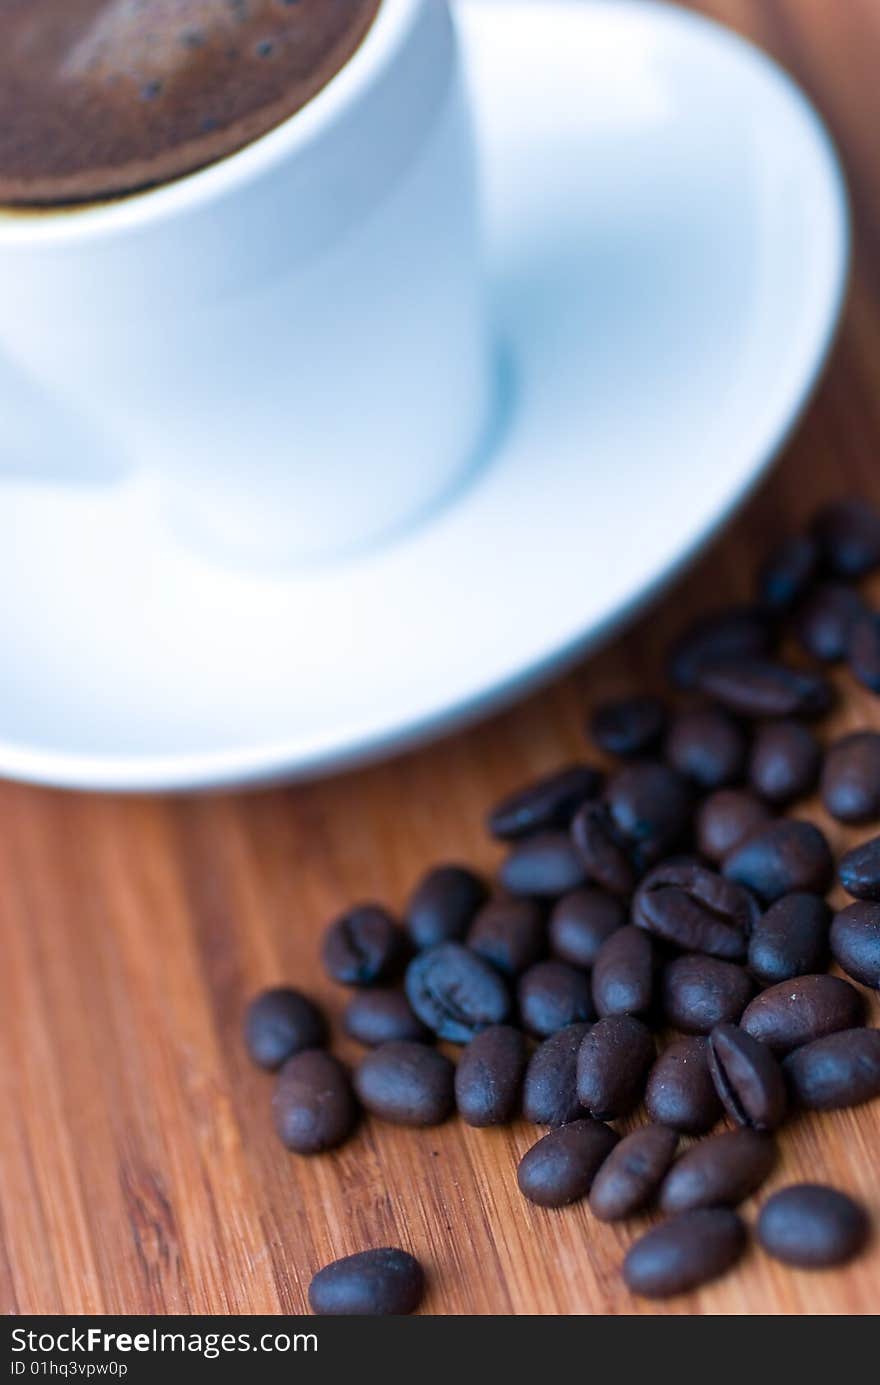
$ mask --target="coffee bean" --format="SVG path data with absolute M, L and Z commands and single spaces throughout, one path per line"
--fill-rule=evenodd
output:
M 571 830 L 572 842 L 585 870 L 587 879 L 615 895 L 628 896 L 635 886 L 637 875 L 626 844 L 621 840 L 606 803 L 591 802 L 584 805 L 574 818 Z
M 784 719 L 761 725 L 756 732 L 749 761 L 749 777 L 752 788 L 770 804 L 783 805 L 809 794 L 815 786 L 821 763 L 821 751 L 819 743 L 812 731 L 801 722 Z
M 761 1210 L 756 1227 L 757 1238 L 765 1251 L 776 1259 L 801 1268 L 813 1269 L 840 1265 L 854 1258 L 863 1248 L 868 1238 L 869 1224 L 863 1209 L 845 1194 L 826 1186 L 805 1183 L 784 1188 L 771 1196 Z
M 750 1196 L 766 1180 L 776 1163 L 777 1151 L 774 1142 L 768 1135 L 743 1128 L 709 1137 L 683 1153 L 671 1167 L 660 1190 L 660 1208 L 668 1214 L 683 1212 L 697 1207 L 734 1206 Z
M 749 791 L 741 789 L 722 789 L 713 793 L 704 800 L 697 813 L 696 824 L 697 845 L 701 854 L 717 865 L 731 851 L 771 818 L 766 806 Z
M 477 911 L 486 901 L 488 892 L 484 881 L 470 869 L 458 865 L 450 864 L 435 867 L 424 876 L 410 898 L 405 914 L 406 923 L 412 943 L 418 949 L 434 946 L 441 942 L 462 940 Z
M 838 873 L 840 881 L 846 891 L 855 898 L 865 900 L 880 900 L 880 837 L 875 837 L 853 848 L 844 855 L 839 862 Z
M 697 707 L 680 712 L 673 718 L 665 744 L 665 756 L 675 770 L 704 789 L 714 789 L 736 782 L 743 777 L 748 749 L 747 737 L 741 727 L 723 710 L 713 707 Z
M 430 1041 L 433 1036 L 414 1013 L 403 991 L 387 988 L 378 988 L 355 993 L 349 1001 L 344 1014 L 343 1023 L 345 1031 L 351 1038 L 369 1048 L 393 1040 Z
M 862 577 L 880 565 L 880 517 L 872 505 L 860 498 L 848 498 L 830 502 L 815 515 L 811 530 L 825 565 L 837 575 L 850 578 Z
M 328 1031 L 325 1018 L 315 1004 L 299 991 L 283 987 L 264 990 L 252 1000 L 246 1013 L 244 1029 L 246 1047 L 253 1061 L 265 1069 L 274 1070 L 295 1054 L 303 1050 L 322 1047 L 327 1043 Z
M 405 980 L 406 993 L 413 1010 L 420 1020 L 443 1039 L 458 1043 L 468 1043 L 482 1028 L 505 1022 L 511 1007 L 510 996 L 504 981 L 496 971 L 479 957 L 458 943 L 445 943 L 421 953 L 410 963 Z
M 454 1105 L 454 1066 L 447 1057 L 434 1048 L 418 1042 L 396 1040 L 378 1046 L 364 1057 L 355 1071 L 355 1089 L 364 1107 L 373 1114 L 386 1121 L 408 1126 L 431 1126 L 441 1123 L 450 1115 Z
M 523 1089 L 523 1113 L 526 1119 L 536 1124 L 562 1125 L 577 1118 L 583 1114 L 577 1092 L 577 1063 L 580 1046 L 589 1029 L 589 1024 L 582 1023 L 572 1025 L 553 1034 L 537 1047 L 527 1066 Z
M 784 895 L 803 891 L 821 894 L 829 887 L 833 872 L 833 862 L 828 844 L 822 832 L 811 822 L 794 819 L 781 819 L 759 829 L 726 856 L 722 866 L 722 873 L 728 879 L 745 887 L 766 904 L 771 904 Z
M 876 732 L 864 731 L 850 734 L 835 742 L 827 751 L 821 782 L 821 794 L 824 806 L 831 816 L 846 823 L 863 823 L 880 817 L 880 735 Z
M 721 1275 L 738 1261 L 746 1246 L 746 1229 L 736 1213 L 728 1208 L 697 1208 L 684 1212 L 647 1232 L 631 1247 L 624 1260 L 623 1277 L 631 1292 L 651 1298 L 663 1298 L 690 1291 Z
M 758 577 L 758 594 L 762 604 L 772 611 L 779 612 L 789 609 L 804 595 L 818 569 L 819 561 L 819 548 L 813 537 L 808 534 L 796 534 L 779 542 L 760 566 Z
M 280 1070 L 272 1102 L 275 1127 L 281 1141 L 288 1149 L 301 1154 L 314 1154 L 338 1146 L 351 1134 L 358 1119 L 358 1110 L 347 1069 L 332 1055 L 320 1049 L 310 1049 L 297 1054 L 288 1060 Z
M 543 908 L 533 899 L 526 898 L 500 897 L 490 901 L 477 914 L 467 938 L 467 944 L 470 949 L 506 976 L 515 977 L 539 959 L 546 951 L 546 930 Z
M 712 1128 L 721 1113 L 721 1103 L 710 1074 L 708 1060 L 709 1042 L 704 1036 L 690 1036 L 674 1040 L 662 1051 L 651 1070 L 646 1087 L 645 1104 L 651 1120 L 687 1134 L 700 1135 Z
M 347 986 L 369 986 L 390 980 L 400 968 L 405 952 L 404 935 L 388 911 L 377 905 L 366 904 L 356 907 L 332 923 L 325 932 L 321 954 L 325 970 L 332 980 Z
M 818 673 L 800 670 L 769 660 L 753 658 L 729 658 L 708 664 L 702 669 L 698 682 L 700 689 L 735 715 L 757 719 L 798 716 L 811 717 L 824 715 L 831 706 L 831 688 L 824 676 Z
M 643 1015 L 649 1011 L 653 1000 L 655 960 L 650 939 L 644 931 L 628 924 L 611 934 L 601 946 L 594 965 L 592 977 L 592 995 L 597 1014 L 602 1017 L 614 1015 Z
M 606 801 L 617 838 L 626 843 L 638 870 L 642 870 L 678 845 L 689 825 L 692 804 L 690 792 L 684 779 L 667 765 L 651 761 L 638 761 L 624 766 L 611 776 L 606 787 Z
M 874 612 L 864 611 L 854 620 L 850 633 L 848 649 L 849 668 L 856 680 L 869 690 L 875 693 L 880 692 L 880 615 Z
M 689 859 L 674 859 L 652 870 L 642 882 L 633 900 L 632 915 L 634 924 L 683 950 L 699 952 L 727 959 L 736 959 L 745 956 L 749 932 L 758 915 L 757 905 L 747 890 Z
M 830 909 L 820 896 L 803 891 L 781 896 L 762 916 L 754 927 L 749 943 L 748 964 L 753 974 L 765 985 L 771 985 L 788 979 L 822 970 L 827 963 Z
M 617 1142 L 617 1136 L 607 1125 L 588 1119 L 578 1119 L 548 1133 L 525 1153 L 519 1165 L 517 1177 L 520 1190 L 527 1199 L 540 1206 L 553 1208 L 567 1205 L 587 1195 L 597 1172 Z
M 549 960 L 536 964 L 523 974 L 518 984 L 518 1000 L 520 1017 L 525 1028 L 538 1037 L 546 1037 L 571 1024 L 593 1019 L 595 1015 L 591 994 L 590 979 L 586 974 L 556 960 Z
M 623 1138 L 611 1152 L 596 1175 L 590 1193 L 590 1209 L 601 1221 L 615 1221 L 630 1217 L 646 1208 L 653 1200 L 676 1152 L 679 1137 L 675 1132 L 661 1125 L 651 1124 L 639 1128 Z
M 510 1026 L 500 1025 L 491 1027 L 478 1034 L 464 1050 L 455 1074 L 455 1093 L 458 1112 L 468 1125 L 479 1127 L 504 1124 L 514 1119 L 519 1110 L 523 1079 L 527 1061 L 526 1041 L 520 1031 Z
M 769 1131 L 777 1128 L 785 1117 L 787 1105 L 785 1086 L 780 1066 L 770 1049 L 733 1024 L 722 1024 L 712 1031 L 709 1041 L 709 1068 L 715 1087 L 727 1113 L 740 1125 L 759 1131 Z
M 775 1053 L 783 1055 L 798 1047 L 834 1032 L 858 1026 L 863 1018 L 863 1001 L 859 992 L 847 982 L 826 973 L 793 978 L 768 988 L 749 1003 L 741 1018 L 741 1027 L 754 1038 L 768 1045 Z
M 562 897 L 554 906 L 549 925 L 549 940 L 551 952 L 561 960 L 577 967 L 589 969 L 593 966 L 600 947 L 607 937 L 626 922 L 626 910 L 621 899 L 596 886 L 585 886 Z
M 791 1094 L 796 1103 L 809 1109 L 830 1110 L 854 1106 L 880 1096 L 880 1029 L 857 1028 L 837 1032 L 798 1048 L 784 1060 L 783 1069 Z
M 577 1068 L 577 1095 L 582 1106 L 596 1119 L 611 1120 L 628 1114 L 641 1100 L 647 1074 L 656 1056 L 654 1042 L 648 1028 L 636 1018 L 624 1015 L 601 1018 L 585 1035 L 579 1050 Z
M 547 829 L 567 827 L 579 805 L 598 794 L 601 788 L 602 775 L 590 766 L 577 764 L 569 766 L 538 779 L 505 798 L 494 807 L 488 816 L 488 831 L 496 838 L 507 841 L 523 838 Z
M 663 970 L 661 992 L 664 1017 L 669 1025 L 685 1033 L 708 1034 L 718 1024 L 736 1022 L 754 993 L 754 986 L 747 972 L 734 963 L 698 954 L 687 954 L 668 963 Z
M 850 977 L 873 989 L 880 990 L 880 904 L 860 901 L 848 906 L 836 915 L 831 926 L 830 939 L 832 955 L 837 963 Z
M 591 735 L 596 744 L 607 753 L 623 758 L 641 755 L 655 748 L 661 739 L 666 725 L 666 710 L 662 701 L 654 696 L 642 695 L 618 699 L 601 704 L 595 711 L 591 720 Z
M 398 1248 L 382 1248 L 361 1252 L 338 1260 L 322 1269 L 314 1276 L 309 1289 L 309 1304 L 316 1315 L 397 1315 L 410 1314 L 418 1308 L 424 1293 L 424 1275 L 420 1264 L 413 1256 Z
M 512 894 L 539 897 L 555 897 L 578 887 L 587 881 L 585 869 L 567 831 L 544 831 L 515 844 L 499 869 L 499 879 L 503 887 Z
M 852 632 L 856 622 L 865 611 L 864 601 L 856 590 L 840 582 L 827 582 L 819 585 L 807 595 L 796 611 L 793 625 L 795 637 L 810 656 L 823 662 L 836 662 L 847 658 L 851 643 Z
M 693 688 L 696 684 L 704 666 L 725 657 L 759 656 L 767 653 L 773 648 L 774 638 L 772 627 L 765 614 L 757 607 L 742 606 L 711 613 L 695 622 L 675 644 L 670 657 L 670 674 L 674 683 L 681 688 Z

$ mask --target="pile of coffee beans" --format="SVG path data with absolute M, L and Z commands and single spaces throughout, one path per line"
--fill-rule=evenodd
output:
M 659 1298 L 689 1290 L 727 1271 L 743 1254 L 749 1234 L 736 1206 L 758 1190 L 776 1165 L 778 1133 L 790 1112 L 854 1106 L 880 1096 L 880 1030 L 866 1027 L 866 988 L 880 989 L 880 837 L 861 842 L 835 863 L 825 834 L 796 805 L 817 788 L 826 811 L 843 824 L 880 820 L 880 732 L 860 729 L 824 747 L 815 728 L 834 700 L 825 665 L 845 661 L 861 685 L 880 693 L 880 619 L 855 584 L 880 566 L 880 515 L 858 500 L 825 506 L 807 532 L 785 539 L 760 568 L 754 602 L 705 616 L 682 635 L 668 656 L 674 703 L 640 693 L 598 707 L 589 727 L 606 765 L 567 765 L 508 796 L 487 813 L 488 832 L 505 850 L 494 886 L 462 864 L 435 865 L 417 884 L 399 920 L 380 904 L 359 904 L 327 928 L 321 954 L 329 977 L 352 990 L 344 1030 L 368 1050 L 352 1073 L 327 1050 L 328 1025 L 311 1000 L 292 989 L 258 995 L 247 1014 L 246 1041 L 254 1062 L 277 1072 L 275 1126 L 286 1148 L 303 1155 L 331 1149 L 349 1137 L 364 1111 L 381 1121 L 421 1128 L 457 1114 L 472 1127 L 487 1127 L 522 1118 L 548 1130 L 522 1157 L 516 1176 L 524 1198 L 555 1209 L 585 1198 L 599 1221 L 618 1221 L 657 1208 L 665 1218 L 632 1245 L 622 1266 L 632 1292 Z M 869 1235 L 867 1214 L 845 1194 L 817 1184 L 775 1192 L 759 1212 L 755 1238 L 768 1254 L 797 1267 L 837 1265 L 857 1254 Z M 310 1299 L 316 1312 L 405 1312 L 422 1298 L 423 1272 L 406 1252 L 385 1248 L 339 1261 L 316 1276 Z M 855 901 L 834 914 L 825 899 L 836 880 Z M 622 1136 L 608 1122 L 648 1118 Z M 703 1137 L 679 1151 L 683 1137 Z

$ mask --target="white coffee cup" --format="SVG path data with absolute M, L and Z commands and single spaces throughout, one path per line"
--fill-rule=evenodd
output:
M 278 128 L 221 162 L 177 181 L 114 202 L 43 213 L 0 213 L 0 371 L 5 355 L 76 418 L 132 468 L 151 475 L 177 529 L 210 553 L 254 564 L 318 559 L 377 541 L 431 507 L 475 458 L 492 411 L 493 375 L 484 293 L 473 142 L 458 50 L 446 0 L 385 0 L 358 51 L 324 90 Z M 64 449 L 66 438 L 58 433 L 44 445 Z

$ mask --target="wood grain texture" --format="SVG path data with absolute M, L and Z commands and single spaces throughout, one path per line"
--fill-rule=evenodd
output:
M 370 1123 L 337 1155 L 304 1161 L 285 1154 L 271 1132 L 270 1079 L 252 1069 L 242 1051 L 239 1026 L 246 1001 L 261 986 L 288 980 L 316 994 L 338 1018 L 345 998 L 319 972 L 316 947 L 321 924 L 355 898 L 378 897 L 398 907 L 426 864 L 449 857 L 492 869 L 498 855 L 481 830 L 486 803 L 527 777 L 583 753 L 582 722 L 589 702 L 634 686 L 660 686 L 662 645 L 684 620 L 707 603 L 745 595 L 756 557 L 773 535 L 803 519 L 817 502 L 848 489 L 880 499 L 880 12 L 874 0 L 708 0 L 698 7 L 752 36 L 793 70 L 824 111 L 847 161 L 856 220 L 856 260 L 845 326 L 822 389 L 776 471 L 709 555 L 634 628 L 563 681 L 473 731 L 380 767 L 291 791 L 185 800 L 134 800 L 55 794 L 11 785 L 0 788 L 0 1080 L 4 1086 L 0 1183 L 0 1308 L 12 1313 L 281 1313 L 302 1311 L 311 1273 L 335 1256 L 378 1243 L 410 1247 L 430 1269 L 427 1312 L 635 1314 L 659 1310 L 627 1296 L 617 1270 L 635 1229 L 600 1226 L 583 1207 L 550 1213 L 527 1205 L 515 1189 L 515 1161 L 536 1136 L 532 1127 L 480 1133 L 453 1122 L 437 1130 L 411 1133 Z M 865 1257 L 843 1272 L 808 1274 L 784 1270 L 753 1249 L 739 1270 L 700 1293 L 658 1308 L 666 1313 L 876 1313 L 880 1234 Z M 880 1102 L 870 1108 L 796 1121 L 782 1136 L 783 1161 L 771 1187 L 796 1178 L 826 1179 L 863 1197 L 879 1222 Z M 829 730 L 880 724 L 880 703 L 841 678 L 842 704 Z

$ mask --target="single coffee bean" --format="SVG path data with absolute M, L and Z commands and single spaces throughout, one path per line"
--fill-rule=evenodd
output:
M 737 1021 L 754 993 L 753 983 L 745 969 L 734 963 L 699 954 L 686 954 L 666 964 L 662 975 L 661 994 L 664 1018 L 674 1028 L 689 1034 L 708 1034 L 716 1025 Z
M 610 934 L 627 922 L 627 912 L 621 899 L 596 886 L 586 886 L 561 897 L 554 906 L 550 919 L 548 936 L 551 951 L 557 958 L 574 966 L 586 969 L 592 968 L 601 945 Z
M 762 916 L 753 929 L 749 943 L 748 964 L 751 971 L 765 986 L 822 970 L 827 963 L 830 909 L 819 895 L 803 892 L 796 892 L 780 897 Z
M 528 898 L 499 897 L 490 901 L 477 913 L 467 937 L 467 947 L 508 977 L 515 977 L 536 962 L 546 951 L 546 929 L 543 909 L 536 900 Z
M 865 611 L 864 600 L 855 589 L 840 582 L 827 582 L 819 585 L 806 595 L 796 611 L 793 624 L 795 637 L 810 656 L 823 662 L 837 662 L 847 658 L 851 643 L 852 632 L 856 622 Z
M 634 1293 L 651 1298 L 663 1298 L 690 1291 L 720 1276 L 739 1260 L 746 1246 L 746 1231 L 741 1219 L 729 1207 L 696 1208 L 682 1213 L 645 1233 L 630 1249 L 624 1261 L 623 1276 L 628 1288 Z
M 660 1208 L 671 1215 L 699 1207 L 735 1206 L 756 1191 L 770 1174 L 777 1160 L 776 1146 L 770 1136 L 743 1128 L 709 1137 L 683 1153 L 671 1167 L 660 1190 Z
M 364 1251 L 338 1260 L 319 1271 L 312 1280 L 309 1290 L 309 1304 L 316 1315 L 343 1315 L 366 1316 L 410 1314 L 418 1308 L 424 1293 L 424 1276 L 421 1265 L 413 1256 L 402 1250 L 390 1247 Z
M 468 868 L 453 864 L 436 866 L 424 876 L 410 898 L 404 915 L 412 944 L 418 949 L 434 946 L 441 942 L 462 940 L 477 911 L 486 901 L 488 893 L 484 880 Z
M 355 1089 L 362 1103 L 368 1111 L 386 1121 L 408 1126 L 431 1126 L 441 1123 L 450 1115 L 454 1105 L 454 1067 L 450 1060 L 436 1049 L 422 1043 L 397 1040 L 380 1045 L 364 1056 L 355 1072 Z
M 790 609 L 806 592 L 819 566 L 819 548 L 811 534 L 796 534 L 779 542 L 760 566 L 758 577 L 758 596 L 763 605 L 775 613 Z
M 863 731 L 848 735 L 836 741 L 827 751 L 820 785 L 823 804 L 831 816 L 846 823 L 864 823 L 880 817 L 880 732 Z
M 579 1050 L 577 1066 L 577 1093 L 580 1103 L 595 1119 L 610 1120 L 626 1115 L 637 1105 L 643 1093 L 647 1073 L 654 1061 L 656 1054 L 654 1042 L 649 1029 L 639 1020 L 627 1014 L 600 1019 L 585 1036 Z
M 709 1070 L 709 1043 L 704 1036 L 689 1036 L 672 1041 L 661 1053 L 650 1071 L 645 1093 L 645 1105 L 651 1120 L 686 1134 L 700 1135 L 712 1128 L 721 1113 L 721 1103 Z
M 560 830 L 542 832 L 516 843 L 499 869 L 499 879 L 503 887 L 513 895 L 540 897 L 555 897 L 578 887 L 586 882 L 586 871 L 568 832 Z
M 799 1105 L 810 1109 L 829 1110 L 855 1106 L 880 1096 L 880 1029 L 857 1028 L 837 1032 L 798 1048 L 784 1060 L 783 1071 L 794 1101 Z
M 274 1070 L 295 1054 L 303 1050 L 323 1047 L 328 1041 L 328 1030 L 325 1018 L 315 1004 L 299 991 L 284 986 L 263 990 L 252 1000 L 246 1013 L 244 1029 L 246 1047 L 253 1061 L 265 1069 Z
M 279 1073 L 272 1103 L 276 1131 L 285 1147 L 299 1154 L 315 1154 L 338 1146 L 352 1133 L 358 1118 L 358 1109 L 347 1070 L 334 1056 L 320 1049 L 310 1049 L 295 1055 L 286 1062 Z
M 577 1063 L 580 1046 L 589 1029 L 589 1024 L 573 1024 L 553 1034 L 537 1047 L 528 1063 L 523 1086 L 523 1113 L 526 1119 L 536 1124 L 558 1126 L 574 1120 L 583 1114 L 577 1092 Z
M 527 1199 L 540 1206 L 553 1208 L 567 1205 L 587 1195 L 597 1172 L 617 1142 L 617 1135 L 606 1125 L 590 1119 L 577 1119 L 548 1133 L 525 1153 L 520 1162 L 517 1176 L 520 1190 Z
M 880 517 L 872 505 L 860 498 L 848 498 L 830 502 L 815 515 L 811 530 L 825 565 L 837 575 L 849 578 L 858 578 L 874 570 L 880 563 Z
M 583 865 L 587 879 L 614 895 L 628 896 L 636 885 L 637 873 L 627 847 L 616 828 L 609 809 L 605 803 L 588 802 L 578 812 L 572 822 L 571 834 L 574 847 Z
M 704 799 L 697 813 L 696 824 L 697 845 L 700 853 L 714 863 L 719 864 L 725 856 L 770 819 L 770 813 L 764 803 L 750 792 L 743 789 L 720 789 Z
M 405 955 L 405 939 L 402 931 L 387 910 L 377 905 L 366 904 L 355 907 L 331 924 L 325 932 L 321 952 L 324 968 L 331 979 L 346 986 L 369 986 L 382 983 L 392 978 L 399 970 Z
M 835 916 L 831 928 L 830 936 L 831 950 L 835 961 L 850 977 L 873 989 L 880 990 L 880 903 L 860 901 L 845 908 Z
M 644 931 L 630 924 L 613 932 L 601 946 L 594 965 L 592 976 L 592 994 L 596 1012 L 601 1017 L 616 1015 L 643 1015 L 650 1010 L 654 994 L 655 957 L 650 939 Z
M 345 1032 L 356 1041 L 368 1047 L 374 1047 L 393 1040 L 429 1041 L 434 1037 L 414 1013 L 403 991 L 390 988 L 377 988 L 355 993 L 346 1006 L 343 1021 Z
M 721 658 L 765 655 L 770 652 L 774 643 L 773 629 L 764 612 L 758 607 L 742 606 L 711 613 L 695 622 L 673 646 L 670 661 L 670 675 L 675 685 L 685 689 L 695 687 L 704 666 Z
M 641 1127 L 624 1137 L 611 1152 L 595 1176 L 589 1199 L 591 1212 L 602 1221 L 615 1221 L 630 1217 L 646 1208 L 652 1202 L 675 1155 L 679 1138 L 676 1132 L 661 1125 L 650 1124 Z
M 865 900 L 880 900 L 880 837 L 875 837 L 851 849 L 840 860 L 838 870 L 839 879 L 845 890 L 855 898 Z
M 728 959 L 745 957 L 748 936 L 758 916 L 757 905 L 747 890 L 690 859 L 674 859 L 657 867 L 644 878 L 633 900 L 632 918 L 635 925 L 683 950 L 693 951 Z
M 519 1030 L 507 1025 L 491 1026 L 478 1034 L 464 1050 L 455 1074 L 455 1093 L 458 1112 L 468 1125 L 482 1127 L 504 1124 L 514 1119 L 519 1110 L 523 1079 L 527 1061 L 526 1040 Z
M 577 764 L 569 766 L 538 779 L 500 801 L 491 811 L 488 818 L 488 829 L 491 835 L 501 840 L 512 841 L 549 829 L 566 827 L 581 804 L 599 793 L 602 782 L 602 775 L 590 766 Z
M 709 1068 L 717 1092 L 725 1109 L 737 1124 L 759 1131 L 773 1131 L 783 1122 L 787 1107 L 785 1084 L 780 1066 L 770 1049 L 733 1024 L 721 1024 L 713 1030 L 709 1039 Z
M 811 1269 L 840 1265 L 854 1258 L 863 1248 L 868 1238 L 869 1224 L 863 1208 L 845 1194 L 826 1186 L 805 1183 L 784 1188 L 771 1196 L 761 1209 L 756 1228 L 757 1237 L 763 1249 L 774 1258 L 797 1267 Z
M 606 753 L 624 758 L 642 755 L 656 748 L 664 733 L 666 722 L 666 708 L 659 698 L 647 695 L 639 695 L 608 701 L 598 706 L 592 717 L 590 727 L 593 740 Z
M 848 652 L 849 668 L 856 680 L 869 690 L 876 693 L 880 691 L 880 615 L 871 611 L 864 611 L 854 620 L 850 633 Z
M 812 731 L 801 722 L 784 719 L 763 724 L 756 731 L 749 762 L 749 777 L 752 788 L 770 804 L 784 805 L 809 794 L 817 782 L 821 761 L 821 751 L 819 743 Z
M 536 964 L 523 974 L 518 985 L 518 1001 L 520 1017 L 525 1028 L 540 1038 L 544 1038 L 569 1025 L 593 1019 L 595 1015 L 588 975 L 556 960 L 549 960 Z
M 756 996 L 746 1008 L 741 1018 L 741 1028 L 777 1053 L 783 1055 L 803 1045 L 834 1032 L 858 1026 L 862 1022 L 864 1005 L 861 994 L 845 980 L 826 974 L 798 976 L 773 986 Z
M 726 856 L 722 866 L 722 873 L 728 879 L 745 887 L 766 904 L 771 904 L 784 895 L 802 891 L 823 894 L 830 884 L 833 873 L 833 861 L 827 841 L 822 832 L 811 822 L 794 819 L 780 819 L 760 828 Z
M 743 778 L 748 750 L 747 737 L 738 723 L 720 708 L 708 706 L 692 708 L 678 713 L 672 721 L 665 743 L 665 754 L 669 763 L 677 772 L 707 791 L 734 783 Z
M 698 682 L 701 690 L 735 715 L 757 719 L 798 716 L 809 717 L 822 716 L 830 709 L 831 699 L 831 686 L 822 674 L 797 669 L 769 660 L 754 658 L 730 658 L 716 661 L 703 667 Z
M 405 981 L 406 993 L 412 1008 L 419 1019 L 441 1038 L 458 1043 L 467 1043 L 483 1028 L 506 1021 L 512 1001 L 504 980 L 492 967 L 460 943 L 444 943 L 420 953 L 408 966 Z
M 684 778 L 665 764 L 651 761 L 637 761 L 620 768 L 607 782 L 605 798 L 618 839 L 626 843 L 638 870 L 643 870 L 679 844 L 689 825 L 692 803 L 690 791 Z

